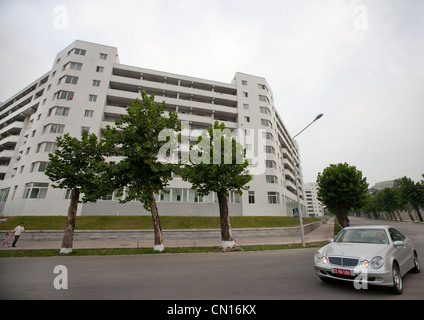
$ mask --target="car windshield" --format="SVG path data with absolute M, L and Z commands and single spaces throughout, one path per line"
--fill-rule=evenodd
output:
M 379 229 L 343 229 L 340 233 L 335 240 L 335 242 L 342 243 L 364 243 L 385 244 L 389 244 L 388 239 L 385 230 Z

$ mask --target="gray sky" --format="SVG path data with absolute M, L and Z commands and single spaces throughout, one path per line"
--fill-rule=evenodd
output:
M 230 83 L 236 71 L 265 77 L 273 91 L 275 104 L 291 136 L 298 133 L 320 113 L 325 115 L 297 138 L 300 147 L 305 182 L 315 181 L 318 173 L 331 163 L 347 162 L 362 171 L 371 187 L 376 182 L 399 178 L 406 175 L 416 181 L 421 180 L 424 172 L 424 16 L 424 0 L 370 0 L 354 1 L 332 0 L 263 0 L 259 1 L 243 0 L 92 0 L 86 1 L 0 0 L 0 101 L 4 101 L 19 90 L 51 69 L 56 54 L 77 39 L 118 47 L 121 63 Z

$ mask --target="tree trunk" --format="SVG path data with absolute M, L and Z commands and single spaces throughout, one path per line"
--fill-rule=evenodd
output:
M 418 218 L 420 222 L 423 222 L 423 218 L 420 212 L 419 206 L 415 207 L 415 209 L 417 213 Z
M 80 193 L 78 189 L 73 189 L 71 195 L 71 200 L 70 205 L 68 211 L 67 221 L 63 238 L 62 245 L 60 250 L 60 254 L 67 254 L 72 252 L 73 244 L 73 239 L 75 227 L 75 222 Z
M 342 203 L 339 207 L 339 209 L 336 213 L 336 217 L 341 227 L 344 228 L 347 226 L 347 210 L 345 205 L 343 204 Z
M 221 233 L 221 247 L 224 249 L 230 247 L 234 247 L 235 245 L 234 239 L 233 239 L 232 235 L 232 231 L 230 221 L 228 206 L 228 201 L 226 196 L 224 193 L 218 192 L 218 198 L 220 215 Z
M 151 200 L 150 205 L 151 213 L 153 222 L 154 230 L 154 250 L 157 251 L 163 251 L 164 249 L 163 238 L 162 229 L 160 223 L 159 215 L 153 191 L 150 191 Z
M 396 210 L 396 212 L 398 216 L 400 221 L 403 221 L 401 214 L 399 210 Z
M 409 205 L 408 204 L 407 211 L 409 216 L 412 222 L 415 222 L 415 220 L 411 212 Z

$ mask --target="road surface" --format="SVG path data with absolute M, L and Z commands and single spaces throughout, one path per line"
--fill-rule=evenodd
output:
M 352 285 L 344 283 L 323 283 L 316 275 L 313 268 L 313 255 L 316 249 L 295 249 L 272 251 L 192 254 L 154 254 L 150 255 L 28 258 L 0 258 L 0 299 L 128 299 L 159 300 L 232 300 L 341 299 L 424 299 L 424 272 L 417 274 L 408 273 L 404 278 L 404 292 L 401 296 L 393 295 L 385 289 L 371 286 L 366 290 L 355 290 Z M 390 224 L 396 227 L 413 241 L 418 251 L 420 262 L 424 267 L 424 224 L 380 221 L 352 218 L 350 224 Z

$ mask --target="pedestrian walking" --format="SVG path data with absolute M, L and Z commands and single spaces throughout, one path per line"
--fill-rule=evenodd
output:
M 24 224 L 24 222 L 21 222 L 13 231 L 15 237 L 14 241 L 12 245 L 12 247 L 15 247 L 17 242 L 18 241 L 20 237 L 22 232 L 25 232 L 25 230 L 23 226 Z
M 6 244 L 8 248 L 9 246 L 10 248 L 10 242 L 9 244 L 10 239 L 12 236 L 10 232 L 7 232 L 6 235 L 6 237 L 2 245 L 3 248 Z

